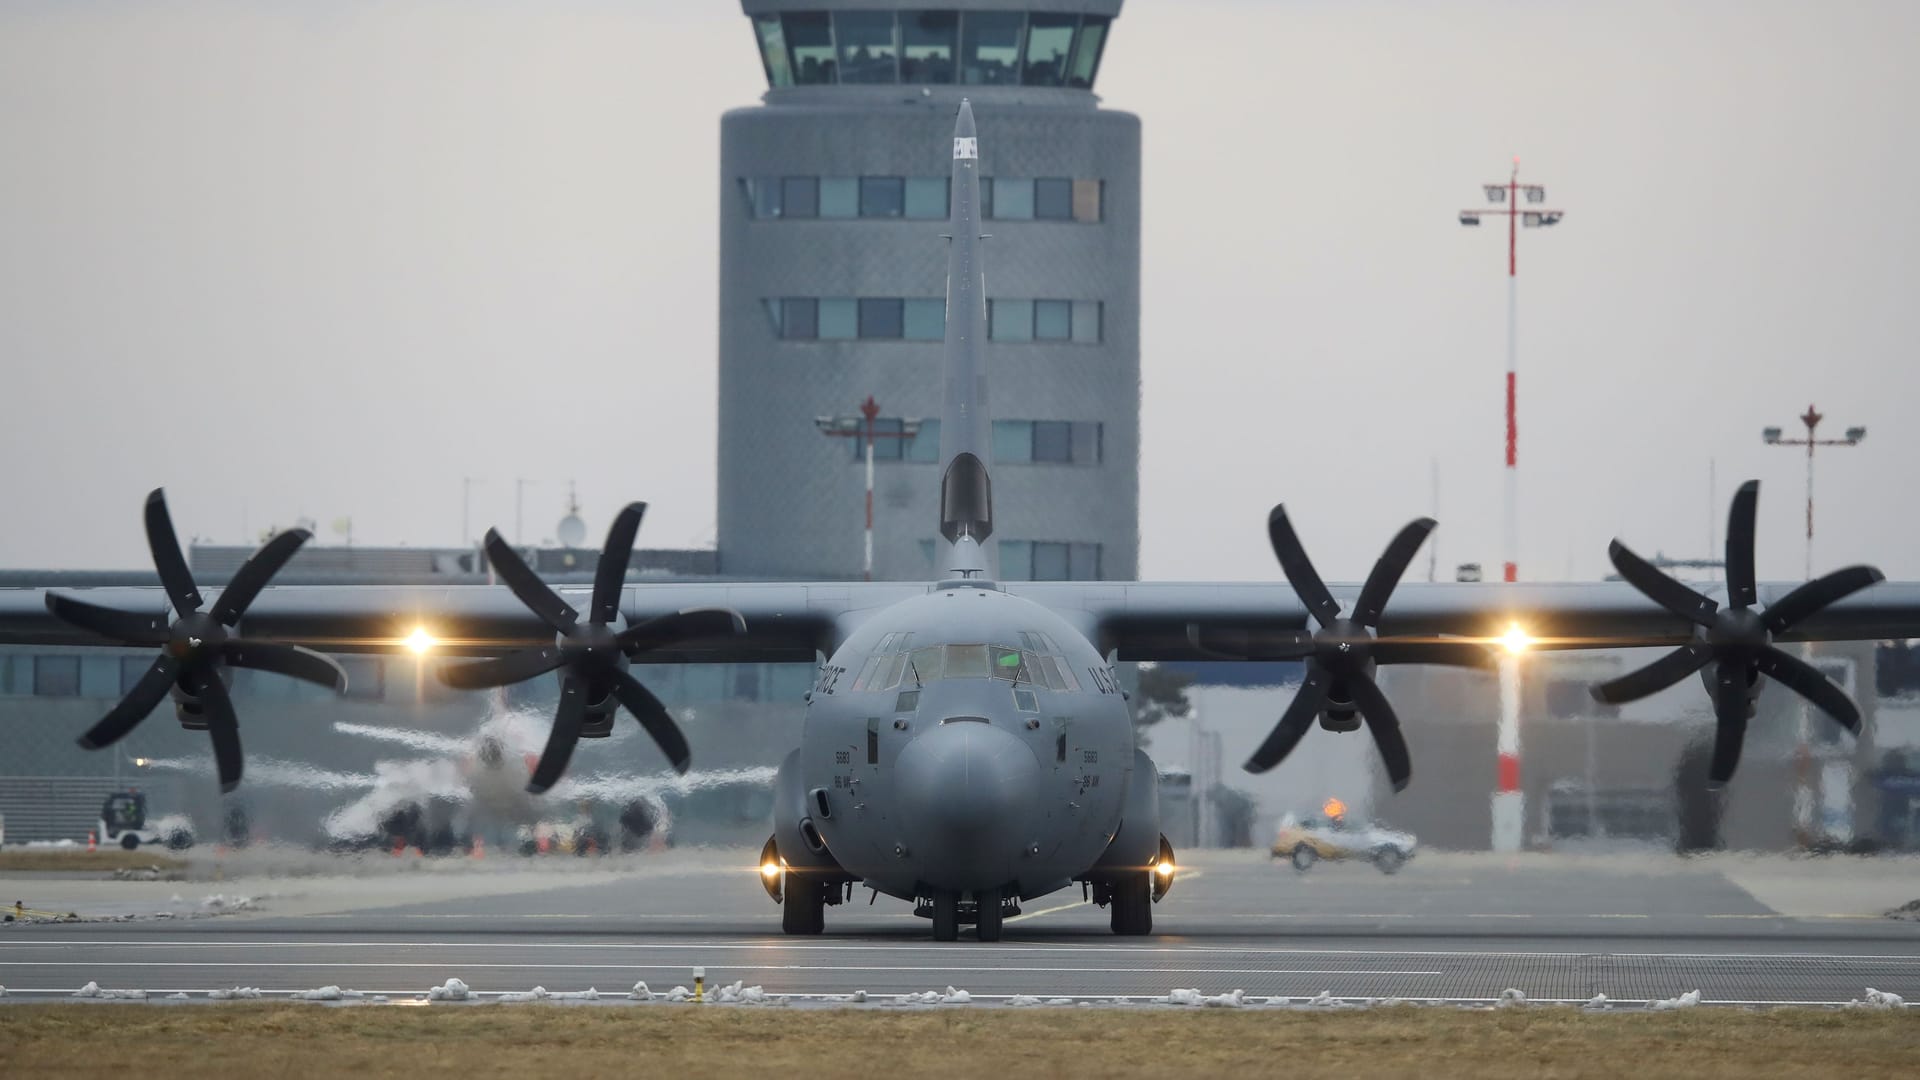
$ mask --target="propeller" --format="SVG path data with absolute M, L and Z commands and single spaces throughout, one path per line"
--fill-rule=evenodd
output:
M 517 683 L 554 671 L 561 671 L 561 695 L 549 740 L 525 790 L 533 794 L 544 794 L 561 778 L 580 738 L 606 734 L 588 729 L 588 714 L 606 710 L 609 698 L 627 709 L 659 746 L 677 772 L 684 774 L 691 763 L 688 742 L 661 701 L 626 670 L 633 659 L 684 640 L 744 633 L 744 621 L 738 613 L 723 609 L 692 609 L 651 619 L 620 631 L 615 629 L 622 589 L 645 503 L 630 503 L 615 516 L 596 569 L 590 608 L 586 620 L 538 576 L 496 530 L 488 530 L 484 546 L 491 564 L 514 594 L 557 635 L 555 644 L 439 669 L 441 681 L 457 689 L 493 688 Z
M 1637 670 L 1590 689 L 1600 703 L 1619 704 L 1650 696 L 1714 664 L 1709 684 L 1717 720 L 1709 780 L 1716 787 L 1730 780 L 1738 764 L 1759 678 L 1763 674 L 1798 694 L 1856 736 L 1860 731 L 1861 713 L 1844 691 L 1815 668 L 1772 644 L 1775 637 L 1841 599 L 1884 579 L 1883 573 L 1871 566 L 1850 566 L 1798 586 L 1775 603 L 1756 612 L 1755 543 L 1758 481 L 1748 481 L 1735 492 L 1724 547 L 1729 606 L 1724 607 L 1671 577 L 1614 539 L 1608 553 L 1620 576 L 1664 609 L 1694 625 L 1694 640 Z
M 312 534 L 299 528 L 276 534 L 241 566 L 207 612 L 179 545 L 162 490 L 156 488 L 147 498 L 144 515 L 146 533 L 153 561 L 176 618 L 170 625 L 163 616 L 121 611 L 51 592 L 45 595 L 46 607 L 56 619 L 118 644 L 161 648 L 152 665 L 111 711 L 77 741 L 85 749 L 100 749 L 121 740 L 174 690 L 183 695 L 179 716 L 184 727 L 209 731 L 223 793 L 237 788 L 244 768 L 237 718 L 222 667 L 240 667 L 275 672 L 344 693 L 347 674 L 331 658 L 303 647 L 244 638 L 231 632 L 263 588 Z
M 1374 565 L 1350 613 L 1345 613 L 1315 570 L 1283 507 L 1275 506 L 1267 524 L 1271 544 L 1292 589 L 1320 627 L 1310 635 L 1298 635 L 1291 646 L 1269 646 L 1264 655 L 1305 659 L 1303 684 L 1266 740 L 1244 765 L 1248 772 L 1262 773 L 1282 761 L 1304 737 L 1315 717 L 1323 712 L 1359 712 L 1371 734 L 1396 792 L 1405 788 L 1411 777 L 1411 762 L 1398 717 L 1373 677 L 1377 665 L 1430 664 L 1471 667 L 1488 667 L 1492 657 L 1484 647 L 1464 640 L 1378 638 L 1377 630 L 1389 598 L 1412 559 L 1437 523 L 1425 517 L 1405 525 Z

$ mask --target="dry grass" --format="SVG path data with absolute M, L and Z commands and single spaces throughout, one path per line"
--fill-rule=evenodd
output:
M 78 1074 L 165 1077 L 349 1075 L 353 1077 L 662 1075 L 885 1076 L 1156 1077 L 1195 1075 L 1320 1077 L 1472 1075 L 1478 1077 L 1672 1076 L 1705 1077 L 1832 1077 L 1911 1076 L 1920 1057 L 1920 1015 L 1915 1012 L 1703 1009 L 1661 1014 L 1587 1015 L 1565 1008 L 1487 1012 L 1402 1008 L 1337 1013 L 953 1008 L 919 1012 L 661 1006 L 638 1008 L 519 1006 L 329 1008 L 309 1005 L 264 1004 L 173 1008 L 150 1005 L 14 1005 L 0 1008 L 0 1059 L 10 1077 Z
M 157 854 L 151 851 L 128 851 L 116 847 L 94 851 L 54 849 L 26 849 L 0 852 L 0 872 L 57 871 L 111 871 L 121 869 L 143 869 L 156 866 L 163 871 L 184 869 L 187 865 L 184 860 Z

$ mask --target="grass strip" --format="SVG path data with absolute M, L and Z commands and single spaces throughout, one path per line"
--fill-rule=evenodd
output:
M 700 1069 L 699 1074 L 797 1077 L 880 1073 L 887 1076 L 1008 1075 L 1067 1077 L 1259 1076 L 1322 1077 L 1472 1075 L 1478 1077 L 1686 1076 L 1691 1077 L 1911 1077 L 1920 1058 L 1920 1014 L 1912 1010 L 1700 1009 L 1658 1014 L 1585 1014 L 1567 1007 L 1482 1011 L 1404 1007 L 1343 1011 L 1090 1008 L 1014 1010 L 955 1007 L 915 1011 L 670 1006 L 624 1007 L 507 1006 L 331 1008 L 311 1005 L 245 1004 L 198 1007 L 15 1004 L 0 1008 L 0 1059 L 8 1076 L 137 1075 L 143 1080 L 232 1075 L 348 1075 L 353 1077 L 662 1075 L 661 1070 Z

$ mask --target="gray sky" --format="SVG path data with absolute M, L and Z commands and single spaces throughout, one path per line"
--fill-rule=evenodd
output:
M 1502 230 L 1454 223 L 1516 155 L 1567 221 L 1521 238 L 1523 577 L 1599 576 L 1609 536 L 1687 556 L 1706 548 L 1708 460 L 1717 459 L 1721 502 L 1740 478 L 1763 479 L 1761 574 L 1800 575 L 1803 457 L 1758 440 L 1817 400 L 1833 428 L 1869 426 L 1868 442 L 1823 459 L 1817 565 L 1873 560 L 1895 577 L 1920 578 L 1912 479 L 1920 253 L 1920 146 L 1913 137 L 1920 5 L 1891 2 L 1450 2 L 1132 0 L 1118 23 L 1099 86 L 1106 105 L 1140 114 L 1145 131 L 1143 576 L 1277 578 L 1261 525 L 1267 507 L 1285 499 L 1328 577 L 1360 578 L 1397 525 L 1429 509 L 1429 462 L 1441 464 L 1441 561 L 1499 561 L 1505 282 Z M 527 476 L 527 538 L 549 536 L 574 478 L 596 535 L 618 501 L 648 499 L 647 546 L 713 543 L 718 115 L 764 89 L 747 24 L 733 2 L 67 2 L 8 0 L 0 20 L 0 566 L 144 566 L 138 500 L 164 483 L 182 530 L 233 543 L 271 523 L 352 515 L 358 543 L 450 544 L 459 532 L 462 475 L 479 476 L 472 517 L 512 530 L 515 476 Z

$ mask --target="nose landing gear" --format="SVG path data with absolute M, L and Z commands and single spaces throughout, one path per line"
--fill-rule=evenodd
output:
M 975 890 L 971 900 L 963 900 L 961 892 L 949 890 L 934 890 L 915 913 L 932 916 L 934 941 L 947 942 L 957 940 L 960 926 L 968 922 L 975 924 L 978 940 L 985 942 L 995 942 L 1001 940 L 1005 917 L 1010 912 L 1018 914 L 1018 906 L 1010 904 L 1006 888 Z

